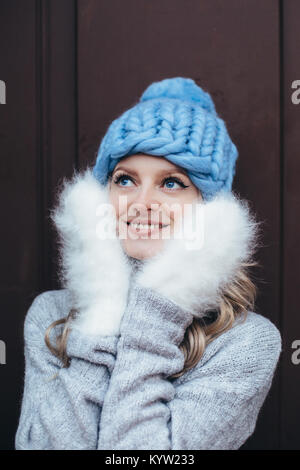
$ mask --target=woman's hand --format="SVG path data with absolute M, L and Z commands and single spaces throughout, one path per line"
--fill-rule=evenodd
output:
M 236 272 L 242 263 L 250 260 L 256 246 L 259 223 L 255 221 L 250 212 L 247 203 L 231 193 L 220 193 L 213 199 L 206 202 L 195 202 L 193 211 L 182 218 L 182 225 L 177 227 L 175 237 L 166 241 L 163 251 L 146 261 L 143 269 L 136 279 L 137 283 L 142 286 L 150 288 L 187 310 L 192 312 L 194 316 L 201 317 L 207 309 L 213 309 L 219 306 L 221 289 L 233 280 Z
M 64 286 L 72 292 L 74 309 L 79 313 L 72 323 L 72 328 L 79 329 L 82 333 L 90 335 L 115 335 L 119 334 L 120 321 L 126 306 L 130 275 L 130 266 L 116 234 L 116 217 L 109 200 L 108 187 L 100 184 L 89 169 L 81 174 L 76 174 L 72 181 L 64 183 L 64 187 L 59 197 L 59 202 L 52 215 L 53 220 L 58 230 L 61 241 L 60 259 L 61 269 L 60 276 Z

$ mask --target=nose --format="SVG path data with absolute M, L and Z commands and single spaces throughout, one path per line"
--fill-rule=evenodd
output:
M 139 190 L 133 195 L 133 199 L 130 202 L 128 213 L 129 216 L 150 217 L 152 211 L 158 211 L 161 203 L 155 192 L 154 188 L 150 185 L 143 185 L 145 186 L 140 186 Z

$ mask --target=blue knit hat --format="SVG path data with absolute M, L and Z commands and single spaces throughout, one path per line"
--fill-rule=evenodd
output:
M 93 173 L 97 180 L 103 184 L 107 183 L 109 174 L 122 157 L 140 153 L 164 157 L 172 163 L 185 169 L 190 179 L 200 190 L 204 200 L 209 200 L 220 191 L 231 191 L 233 177 L 235 173 L 235 163 L 238 156 L 237 148 L 230 139 L 225 123 L 217 114 L 211 96 L 195 83 L 191 78 L 176 77 L 152 83 L 143 93 L 138 103 L 126 111 L 111 123 L 101 143 L 99 148 Z

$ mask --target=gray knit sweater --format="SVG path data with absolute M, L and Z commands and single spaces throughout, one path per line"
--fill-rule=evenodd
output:
M 208 203 L 197 206 L 199 213 L 203 210 L 200 229 L 195 240 L 201 244 L 187 245 L 187 237 L 168 241 L 164 250 L 143 264 L 126 258 L 119 240 L 112 237 L 101 238 L 97 229 L 99 206 L 108 200 L 107 190 L 100 187 L 89 171 L 65 187 L 53 219 L 61 235 L 61 252 L 63 289 L 45 292 L 36 297 L 25 318 L 25 376 L 20 418 L 15 440 L 15 449 L 47 449 L 163 450 L 238 449 L 254 431 L 258 414 L 270 388 L 281 351 L 281 336 L 274 323 L 256 312 L 248 311 L 246 319 L 236 318 L 234 325 L 207 345 L 199 362 L 180 377 L 172 379 L 172 375 L 181 371 L 184 365 L 184 355 L 180 348 L 186 331 L 195 317 L 213 320 L 210 316 L 220 305 L 220 293 L 231 282 L 252 253 L 256 226 L 242 201 L 224 195 Z M 67 344 L 67 353 L 71 360 L 68 369 L 48 349 L 44 339 L 47 327 L 54 321 L 66 317 L 72 308 L 79 312 L 69 325 L 71 329 Z M 63 328 L 61 324 L 51 331 L 50 339 L 52 343 Z M 112 226 L 110 216 L 101 215 L 106 227 Z M 192 221 L 185 218 L 187 225 Z
M 21 414 L 15 442 L 17 449 L 126 449 L 130 450 L 141 449 L 159 450 L 166 449 L 186 450 L 201 449 L 238 449 L 253 432 L 259 411 L 270 388 L 281 348 L 281 337 L 277 328 L 269 320 L 257 313 L 249 312 L 245 322 L 237 321 L 234 327 L 220 336 L 208 345 L 200 361 L 195 367 L 179 378 L 168 381 L 168 376 L 181 370 L 183 365 L 183 355 L 179 348 L 188 320 L 182 310 L 152 291 L 134 284 L 121 327 L 121 336 L 96 337 L 93 343 L 78 331 L 72 330 L 69 338 L 67 351 L 71 359 L 70 368 L 63 368 L 60 362 L 48 349 L 44 341 L 45 330 L 51 322 L 67 315 L 71 307 L 71 297 L 66 289 L 45 292 L 36 298 L 27 314 L 25 324 L 25 356 L 26 360 L 25 383 Z M 55 327 L 58 334 L 61 327 Z

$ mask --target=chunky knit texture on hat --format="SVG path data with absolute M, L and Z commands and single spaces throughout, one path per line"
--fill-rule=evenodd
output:
M 140 153 L 164 157 L 172 163 L 185 169 L 193 184 L 199 188 L 205 200 L 210 200 L 218 191 L 231 191 L 236 161 L 238 154 L 237 148 L 231 140 L 224 121 L 217 115 L 211 96 L 200 87 L 191 78 L 176 77 L 152 83 L 143 93 L 138 103 L 112 122 L 101 142 L 93 172 L 94 176 L 102 183 L 106 184 L 110 173 L 122 157 Z

